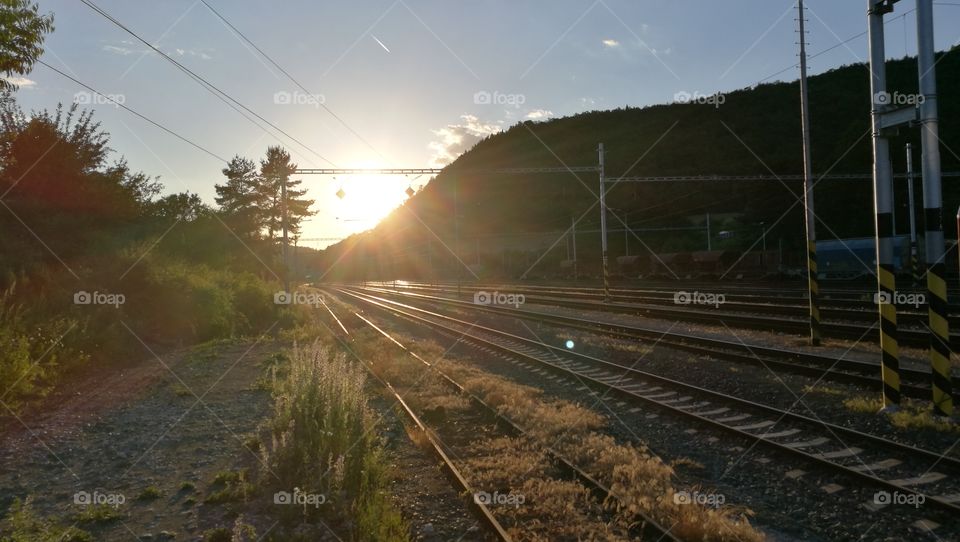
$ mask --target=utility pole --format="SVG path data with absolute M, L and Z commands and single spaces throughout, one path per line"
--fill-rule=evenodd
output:
M 577 261 L 576 240 L 576 222 L 573 216 L 571 216 L 572 230 L 572 241 L 573 257 L 573 261 L 574 281 L 578 280 L 578 265 Z
M 287 172 L 281 173 L 281 218 L 282 240 L 282 257 L 284 268 L 284 291 L 289 294 L 290 290 L 290 270 L 288 258 L 288 239 L 287 216 Z
M 459 216 L 458 203 L 458 193 L 459 177 L 455 176 L 453 180 L 454 188 L 454 216 L 455 238 L 455 261 L 454 263 L 457 271 L 456 275 L 457 279 L 457 297 L 460 298 L 461 294 L 461 288 L 462 260 L 460 254 Z
M 907 179 L 909 212 L 910 250 L 910 268 L 915 287 L 920 284 L 920 277 L 917 253 L 917 244 L 914 191 L 914 181 L 913 158 L 912 144 L 907 142 L 906 147 Z
M 604 293 L 604 301 L 609 303 L 610 299 L 609 277 L 608 268 L 608 253 L 607 236 L 606 217 L 607 213 L 605 189 L 605 156 L 603 143 L 600 143 L 598 148 L 599 160 L 600 199 L 601 225 L 601 238 L 602 266 Z
M 711 228 L 710 213 L 706 213 L 706 228 L 707 246 L 707 250 L 710 251 L 712 250 L 712 239 Z
M 891 127 L 886 121 L 891 110 L 886 85 L 884 28 L 883 15 L 893 10 L 892 3 L 887 0 L 868 0 L 868 29 L 872 132 L 876 249 L 878 289 L 875 299 L 879 308 L 882 377 L 883 387 L 883 413 L 898 410 L 900 403 L 900 384 L 896 308 L 895 302 L 896 282 L 894 270 L 892 232 L 892 169 L 889 153 L 889 142 L 883 129 Z
M 922 157 L 923 190 L 925 225 L 925 256 L 927 271 L 928 308 L 930 337 L 929 359 L 932 371 L 932 397 L 935 413 L 941 416 L 951 416 L 953 408 L 951 376 L 947 287 L 945 277 L 945 247 L 942 220 L 942 198 L 938 111 L 934 43 L 933 0 L 917 0 L 916 18 L 917 22 L 919 89 L 922 99 L 919 103 Z
M 800 72 L 801 113 L 803 150 L 805 226 L 807 250 L 808 292 L 809 306 L 810 344 L 817 347 L 821 341 L 818 274 L 817 265 L 815 221 L 810 127 L 806 45 L 805 16 L 803 0 L 799 0 Z

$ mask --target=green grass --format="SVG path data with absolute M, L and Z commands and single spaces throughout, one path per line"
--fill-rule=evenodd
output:
M 264 479 L 275 481 L 275 489 L 289 491 L 297 487 L 303 492 L 346 496 L 346 502 L 333 502 L 328 506 L 295 510 L 298 516 L 340 514 L 353 519 L 353 539 L 360 541 L 405 541 L 409 538 L 407 526 L 393 506 L 387 493 L 389 477 L 377 435 L 375 418 L 365 392 L 366 374 L 361 367 L 332 352 L 317 342 L 306 348 L 295 346 L 284 371 L 273 371 L 274 413 L 268 425 L 273 445 L 262 452 L 270 472 L 264 472 Z
M 106 504 L 98 504 L 84 506 L 81 511 L 74 515 L 74 520 L 79 523 L 108 523 L 123 518 L 124 514 L 114 507 Z
M 248 480 L 248 476 L 245 470 L 237 471 L 221 471 L 216 474 L 211 485 L 212 492 L 203 500 L 207 504 L 219 504 L 231 502 L 247 501 L 249 497 L 253 494 L 255 487 Z
M 136 499 L 139 501 L 148 501 L 157 499 L 162 496 L 162 492 L 159 487 L 151 485 L 143 489 Z
M 28 497 L 23 501 L 15 499 L 3 522 L 9 526 L 9 533 L 0 538 L 1 542 L 93 542 L 93 537 L 88 532 L 73 526 L 67 527 L 60 526 L 56 521 L 44 517 L 35 512 L 32 507 L 32 498 Z

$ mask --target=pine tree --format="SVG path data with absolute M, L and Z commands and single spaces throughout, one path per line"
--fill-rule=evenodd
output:
M 268 237 L 272 240 L 282 229 L 282 210 L 281 193 L 282 184 L 286 183 L 286 210 L 287 218 L 286 223 L 289 236 L 299 234 L 301 224 L 303 219 L 314 214 L 310 209 L 314 201 L 305 197 L 307 190 L 299 187 L 303 181 L 290 179 L 291 175 L 296 171 L 297 165 L 291 162 L 290 154 L 280 147 L 268 147 L 266 159 L 261 160 L 260 183 L 257 192 L 268 210 L 265 214 Z
M 222 172 L 227 178 L 227 184 L 215 186 L 217 194 L 216 201 L 224 215 L 227 224 L 240 238 L 259 238 L 262 231 L 267 222 L 267 216 L 270 207 L 268 201 L 263 198 L 260 189 L 261 181 L 255 162 L 236 155 Z

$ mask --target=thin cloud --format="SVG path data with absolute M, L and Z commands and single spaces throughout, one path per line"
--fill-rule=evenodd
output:
M 607 48 L 616 48 L 620 46 L 620 42 L 614 39 L 603 39 L 602 42 L 603 46 Z
M 24 77 L 12 76 L 3 76 L 2 79 L 11 84 L 21 88 L 28 88 L 36 86 L 36 82 L 30 79 Z
M 501 123 L 490 123 L 484 122 L 474 115 L 465 114 L 460 117 L 462 122 L 455 124 L 451 124 L 439 129 L 431 131 L 438 139 L 430 142 L 427 147 L 432 153 L 430 160 L 431 167 L 441 167 L 448 164 L 485 137 L 502 131 Z
M 142 52 L 134 49 L 122 46 L 108 45 L 103 45 L 102 50 L 112 53 L 127 56 L 138 52 Z
M 553 116 L 553 112 L 549 110 L 541 109 L 531 110 L 528 114 L 527 112 L 526 118 L 532 120 L 540 120 L 548 118 Z

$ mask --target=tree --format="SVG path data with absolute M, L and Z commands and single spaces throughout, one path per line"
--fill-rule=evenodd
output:
M 258 191 L 261 201 L 267 205 L 266 224 L 269 239 L 273 240 L 276 232 L 280 231 L 282 226 L 281 222 L 283 206 L 281 199 L 282 185 L 286 184 L 286 221 L 287 229 L 290 234 L 299 233 L 301 223 L 304 218 L 315 214 L 310 209 L 315 200 L 305 199 L 306 189 L 299 188 L 303 181 L 298 180 L 291 180 L 290 176 L 296 171 L 297 165 L 291 162 L 290 154 L 279 146 L 268 147 L 266 159 L 261 160 L 261 179 Z
M 257 238 L 267 222 L 265 214 L 268 202 L 259 189 L 261 179 L 258 173 L 256 164 L 252 161 L 236 155 L 222 172 L 228 179 L 225 185 L 215 185 L 217 195 L 215 199 L 225 217 L 226 224 L 239 236 L 243 238 Z
M 203 202 L 197 194 L 186 192 L 166 196 L 153 203 L 154 211 L 155 215 L 168 221 L 173 221 L 192 222 L 206 215 L 210 210 Z
M 40 15 L 38 6 L 30 0 L 0 0 L 0 73 L 4 74 L 4 78 L 0 80 L 0 90 L 10 91 L 16 89 L 17 85 L 10 80 L 13 76 L 27 74 L 43 52 L 42 46 L 46 33 L 53 31 L 53 15 Z

